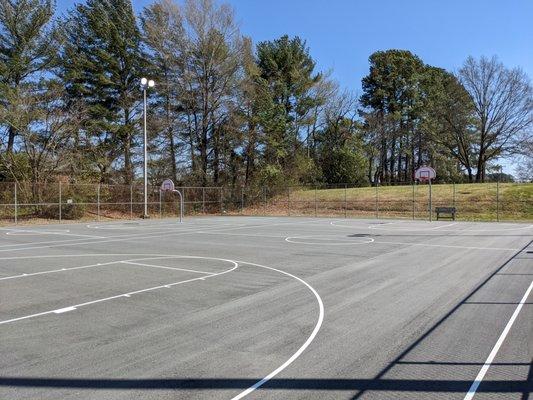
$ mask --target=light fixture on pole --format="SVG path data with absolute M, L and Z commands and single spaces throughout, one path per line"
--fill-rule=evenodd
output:
M 144 77 L 140 81 L 141 85 L 141 89 L 143 92 L 143 122 L 144 144 L 144 165 L 143 169 L 144 181 L 144 209 L 143 218 L 149 218 L 148 213 L 148 198 L 147 183 L 148 179 L 147 172 L 147 89 L 155 87 L 155 82 Z

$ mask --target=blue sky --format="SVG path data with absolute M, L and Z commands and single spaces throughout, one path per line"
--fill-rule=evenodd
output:
M 234 8 L 243 33 L 251 37 L 255 42 L 276 38 L 284 34 L 299 35 L 306 40 L 321 70 L 333 69 L 333 77 L 345 87 L 359 92 L 361 79 L 368 71 L 368 57 L 373 51 L 393 48 L 408 49 L 421 57 L 424 62 L 453 71 L 457 70 L 467 56 L 496 55 L 508 66 L 519 66 L 533 79 L 533 0 L 391 0 L 372 1 L 347 0 L 227 0 Z M 60 12 L 72 6 L 76 1 L 58 0 L 58 8 Z M 151 0 L 133 0 L 134 7 L 139 13 Z
M 320 70 L 334 70 L 332 75 L 342 86 L 360 94 L 361 78 L 368 73 L 368 58 L 374 51 L 395 48 L 409 50 L 418 55 L 425 63 L 456 71 L 470 54 L 475 57 L 496 55 L 508 67 L 521 67 L 533 80 L 533 0 L 358 0 L 225 0 L 234 7 L 242 32 L 256 42 L 273 39 L 285 34 L 292 36 L 298 35 L 305 39 Z M 67 0 L 57 0 L 58 12 L 63 12 L 74 5 L 77 1 Z M 152 0 L 133 0 L 134 9 L 139 12 Z M 503 161 L 505 171 L 512 171 L 510 161 Z

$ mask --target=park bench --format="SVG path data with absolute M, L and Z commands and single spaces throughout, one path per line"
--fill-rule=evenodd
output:
M 437 207 L 436 206 L 435 211 L 437 215 L 437 220 L 439 220 L 441 214 L 449 214 L 452 219 L 455 220 L 456 214 L 456 207 Z

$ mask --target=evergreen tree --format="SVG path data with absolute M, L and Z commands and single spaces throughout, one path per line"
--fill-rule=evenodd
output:
M 268 165 L 281 167 L 285 172 L 289 172 L 291 162 L 295 160 L 293 153 L 299 149 L 304 133 L 303 128 L 313 123 L 311 112 L 319 100 L 312 95 L 312 89 L 322 80 L 322 75 L 315 72 L 315 62 L 310 55 L 306 43 L 298 37 L 291 39 L 286 35 L 278 39 L 259 43 L 257 47 L 257 61 L 261 77 L 265 82 L 268 88 L 270 97 L 275 107 L 275 112 L 279 117 L 275 119 L 284 122 L 274 130 L 267 131 L 265 138 L 266 145 L 265 158 Z
M 54 12 L 52 0 L 0 0 L 0 103 L 3 108 L 0 124 L 6 128 L 6 154 L 10 156 L 13 151 L 17 134 L 20 130 L 26 128 L 19 124 L 21 111 L 19 106 L 24 103 L 22 96 L 27 93 L 28 85 L 35 85 L 45 72 L 52 67 L 56 50 L 56 36 L 51 21 Z
M 139 79 L 144 67 L 141 51 L 141 37 L 130 0 L 88 0 L 86 4 L 78 4 L 70 14 L 65 26 L 65 45 L 62 52 L 62 78 L 72 100 L 82 100 L 87 104 L 89 115 L 86 126 L 86 146 L 93 163 L 99 168 L 100 180 L 104 181 L 110 178 L 112 164 L 122 161 L 123 181 L 128 184 L 132 182 L 134 177 L 133 149 L 135 145 L 135 137 L 137 118 L 135 107 L 139 98 Z

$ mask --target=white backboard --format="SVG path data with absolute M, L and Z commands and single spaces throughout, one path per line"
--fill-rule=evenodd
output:
M 161 185 L 161 191 L 173 191 L 175 190 L 175 186 L 174 183 L 171 179 L 167 179 L 163 181 Z
M 428 181 L 436 178 L 436 172 L 432 167 L 426 166 L 422 166 L 415 171 L 415 175 L 414 176 L 415 180 L 424 181 Z

